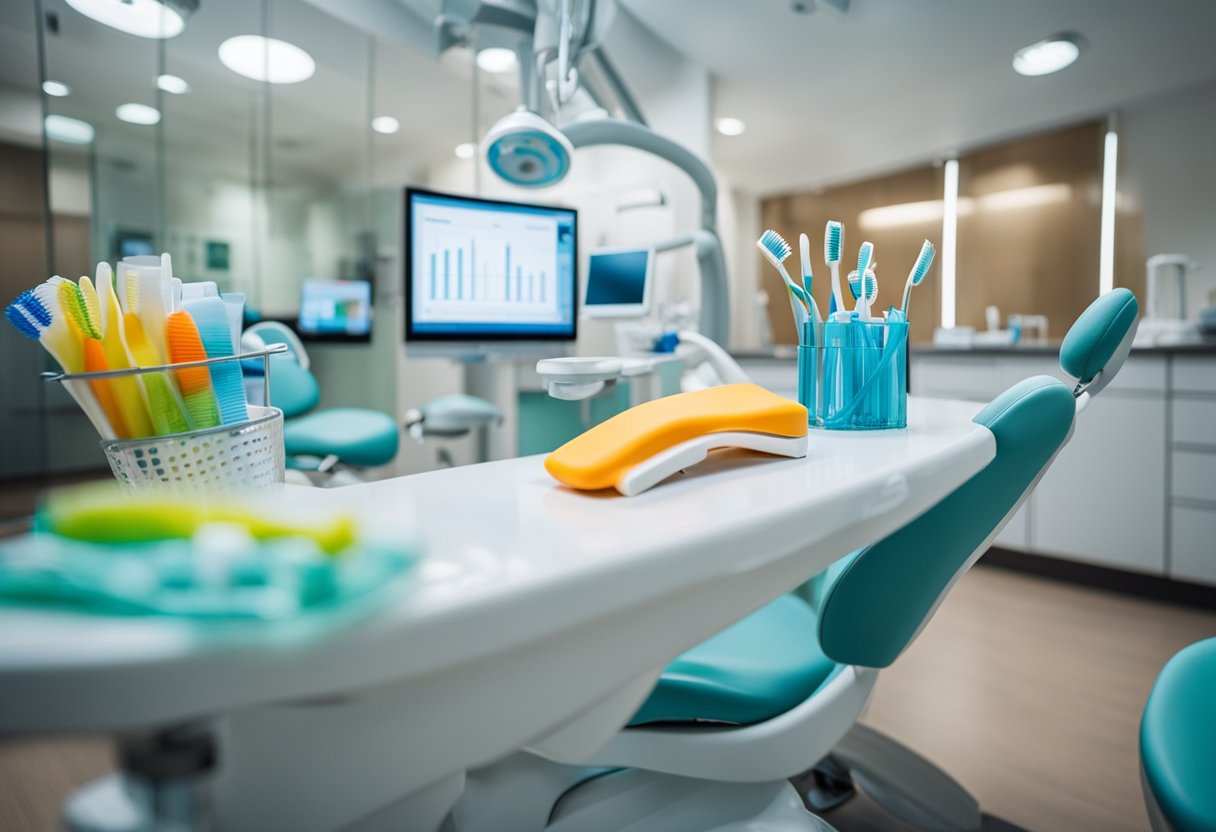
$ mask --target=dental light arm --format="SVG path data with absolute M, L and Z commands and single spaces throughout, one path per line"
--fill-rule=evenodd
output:
M 701 200 L 701 227 L 690 234 L 675 238 L 670 244 L 658 243 L 655 250 L 666 250 L 690 243 L 694 246 L 701 274 L 700 332 L 721 345 L 727 345 L 729 337 L 729 298 L 724 257 L 716 228 L 717 186 L 711 171 L 701 159 L 685 147 L 641 125 L 610 119 L 571 123 L 562 131 L 574 148 L 601 145 L 613 145 L 631 147 L 650 153 L 671 163 L 686 173 L 698 188 Z

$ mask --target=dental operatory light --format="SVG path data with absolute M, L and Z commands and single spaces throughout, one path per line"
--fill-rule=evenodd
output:
M 43 81 L 42 89 L 45 94 L 54 97 L 65 97 L 71 94 L 71 89 L 68 85 L 58 81 L 51 80 Z
M 184 31 L 186 20 L 198 7 L 198 0 L 67 0 L 68 5 L 83 15 L 103 24 L 135 36 L 154 39 L 165 39 L 174 37 Z
M 44 128 L 46 136 L 50 139 L 68 143 L 84 145 L 92 142 L 95 135 L 94 128 L 89 123 L 76 119 L 56 114 L 50 114 L 44 120 Z
M 722 135 L 731 136 L 737 136 L 743 134 L 747 128 L 745 122 L 740 119 L 732 117 L 722 117 L 717 119 L 715 123 L 717 131 Z
M 517 59 L 514 50 L 498 47 L 490 47 L 478 51 L 476 60 L 479 68 L 484 71 L 496 74 L 507 73 L 515 68 Z
M 391 135 L 397 133 L 400 128 L 400 123 L 395 117 L 389 116 L 377 116 L 371 122 L 371 127 L 375 132 L 386 135 Z
M 255 35 L 240 35 L 225 40 L 220 46 L 218 52 L 221 62 L 232 71 L 252 80 L 280 84 L 298 83 L 308 79 L 315 73 L 315 61 L 306 51 L 295 45 L 282 40 Z
M 121 105 L 116 109 L 115 114 L 119 120 L 132 124 L 146 126 L 156 125 L 160 120 L 161 115 L 158 109 L 147 105 L 136 103 L 126 103 Z
M 484 141 L 487 162 L 496 175 L 511 184 L 522 187 L 546 187 L 557 183 L 565 176 L 570 167 L 573 146 L 565 135 L 542 117 L 522 107 L 498 121 L 487 134 Z
M 1081 52 L 1082 40 L 1078 35 L 1070 33 L 1062 33 L 1022 48 L 1015 53 L 1012 64 L 1015 71 L 1026 76 L 1040 76 L 1060 71 L 1076 61 Z
M 471 142 L 466 142 L 457 145 L 454 150 L 455 156 L 461 159 L 470 159 L 474 157 L 476 153 L 476 145 Z
M 156 87 L 163 91 L 170 94 L 179 95 L 190 92 L 190 85 L 183 79 L 177 76 L 170 74 L 160 74 L 156 80 Z

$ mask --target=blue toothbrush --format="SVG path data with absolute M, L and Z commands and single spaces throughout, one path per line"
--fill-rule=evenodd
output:
M 923 243 L 917 259 L 908 277 L 904 290 L 901 309 L 903 320 L 907 320 L 911 289 L 921 284 L 925 278 L 935 256 L 935 245 L 926 239 Z
M 205 297 L 184 302 L 183 308 L 193 319 L 204 349 L 208 358 L 228 357 L 234 354 L 228 315 L 225 304 L 219 297 Z M 247 404 L 242 373 L 238 362 L 223 362 L 209 365 L 212 384 L 219 408 L 222 423 L 226 425 L 248 421 Z

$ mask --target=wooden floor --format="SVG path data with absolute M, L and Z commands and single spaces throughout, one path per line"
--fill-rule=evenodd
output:
M 881 676 L 866 721 L 904 742 L 953 774 L 979 799 L 991 830 L 1023 829 L 1038 832 L 1148 830 L 1137 769 L 1137 736 L 1140 712 L 1157 671 L 1173 653 L 1193 641 L 1216 635 L 1216 612 L 1175 607 L 1072 586 L 983 566 L 968 573 L 909 652 Z M 51 830 L 61 802 L 73 788 L 111 767 L 108 747 L 96 739 L 0 744 L 0 830 Z M 897 832 L 904 828 L 861 796 L 827 816 L 843 832 Z

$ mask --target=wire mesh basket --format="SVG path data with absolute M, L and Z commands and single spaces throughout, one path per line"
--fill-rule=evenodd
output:
M 138 489 L 170 486 L 180 488 L 211 489 L 248 489 L 283 483 L 285 475 L 285 458 L 282 410 L 269 406 L 247 405 L 247 421 L 205 429 L 158 436 L 128 439 L 103 439 L 100 444 L 116 479 L 125 486 Z M 270 402 L 270 355 L 287 352 L 287 345 L 276 344 L 264 350 L 238 355 L 177 364 L 73 374 L 43 373 L 45 379 L 62 383 L 88 382 L 118 377 L 170 372 L 187 368 L 260 358 L 263 363 L 264 402 Z

